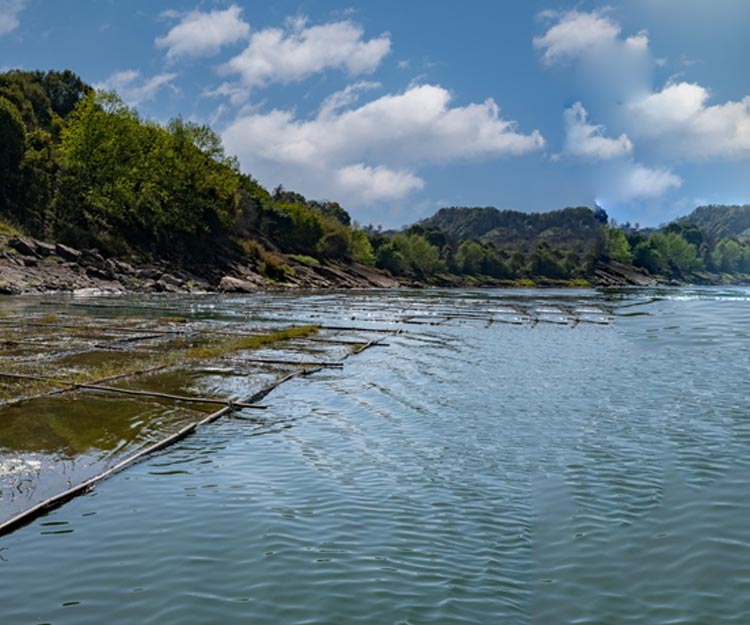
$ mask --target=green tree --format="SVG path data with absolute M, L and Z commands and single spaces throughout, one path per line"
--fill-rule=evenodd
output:
M 358 228 L 353 228 L 351 235 L 351 256 L 354 261 L 370 266 L 374 265 L 375 261 L 374 251 L 369 239 L 364 231 Z
M 630 264 L 633 259 L 632 254 L 628 240 L 623 231 L 619 228 L 610 227 L 606 229 L 606 254 L 611 259 L 626 264 Z
M 397 248 L 393 241 L 389 241 L 382 244 L 377 248 L 376 255 L 376 266 L 387 271 L 396 276 L 405 275 L 408 270 L 408 265 L 402 254 Z
M 679 234 L 675 232 L 655 232 L 650 236 L 649 241 L 656 251 L 657 250 L 668 270 L 672 275 L 679 276 L 685 276 L 702 268 L 700 260 L 698 258 L 696 246 L 688 242 Z
M 91 239 L 100 244 L 120 242 L 124 238 L 129 244 L 144 245 L 164 250 L 182 245 L 185 238 L 224 230 L 235 222 L 240 194 L 239 178 L 232 160 L 225 157 L 217 136 L 207 128 L 174 120 L 166 130 L 154 122 L 144 122 L 112 92 L 87 95 L 76 108 L 64 130 L 60 147 L 62 170 L 56 213 L 57 226 L 61 232 L 75 238 Z
M 485 256 L 485 251 L 481 244 L 473 240 L 464 240 L 459 246 L 455 258 L 455 262 L 458 269 L 461 273 L 472 275 L 477 275 L 482 273 L 482 266 Z
M 560 279 L 566 277 L 565 270 L 555 256 L 553 251 L 547 243 L 541 242 L 532 253 L 529 259 L 529 271 L 532 277 L 540 276 L 549 278 Z
M 20 166 L 25 152 L 26 138 L 26 131 L 17 108 L 7 99 L 0 97 L 0 200 L 7 207 L 11 200 L 16 195 Z
M 419 235 L 396 235 L 393 240 L 394 244 L 403 257 L 411 273 L 421 278 L 427 278 L 445 270 L 445 265 L 440 256 L 440 252 L 437 247 L 432 245 L 423 237 Z
M 742 246 L 734 239 L 726 237 L 720 240 L 717 244 L 712 255 L 713 264 L 719 271 L 727 273 L 736 273 L 739 269 L 743 254 Z

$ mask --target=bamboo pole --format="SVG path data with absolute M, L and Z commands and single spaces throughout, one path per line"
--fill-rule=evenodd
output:
M 47 499 L 6 521 L 0 525 L 0 536 L 7 534 L 29 523 L 38 517 L 91 490 L 96 484 L 149 455 L 173 444 L 185 438 L 191 434 L 200 426 L 211 423 L 241 407 L 239 403 L 230 403 L 224 407 L 201 420 L 184 427 L 177 432 L 140 451 L 106 470 L 74 487 Z M 255 393 L 249 400 L 248 405 L 253 404 L 260 399 L 285 382 L 296 377 L 309 375 L 321 369 L 302 369 L 288 375 Z M 14 375 L 0 373 L 0 375 Z
M 267 406 L 234 401 L 232 400 L 212 398 L 183 396 L 165 393 L 121 388 L 91 384 L 77 384 L 76 388 L 119 394 L 167 399 L 182 402 L 233 406 L 237 408 L 244 408 L 265 410 Z
M 252 395 L 248 400 L 251 404 L 261 400 L 274 390 L 283 384 L 297 377 L 305 377 L 322 370 L 321 368 L 313 368 L 311 369 L 301 369 L 291 373 L 283 377 Z
M 287 365 L 305 367 L 336 368 L 342 368 L 343 364 L 340 362 L 316 361 L 298 361 L 278 359 L 267 359 L 245 358 L 230 359 L 225 358 L 224 360 L 228 360 L 232 362 L 260 364 Z
M 70 386 L 70 390 L 84 389 L 119 394 L 167 399 L 189 403 L 198 403 L 235 406 L 239 408 L 266 409 L 266 406 L 261 406 L 250 403 L 236 402 L 232 400 L 212 398 L 183 396 L 159 392 L 119 388 L 93 383 L 74 383 L 49 377 L 32 375 L 0 372 L 0 376 L 17 379 L 26 379 Z
M 200 426 L 211 423 L 241 408 L 264 408 L 255 403 L 286 382 L 298 377 L 307 376 L 323 370 L 322 366 L 312 368 L 301 368 L 279 379 L 255 393 L 245 402 L 236 402 L 217 400 L 208 400 L 228 404 L 201 420 L 187 425 L 175 433 L 151 445 L 82 483 L 41 502 L 8 520 L 0 524 L 0 536 L 7 534 L 46 513 L 61 506 L 68 501 L 91 490 L 98 483 L 142 459 L 189 436 Z M 142 395 L 150 395 L 196 402 L 196 398 L 185 398 L 159 393 L 152 393 L 107 387 L 96 384 L 80 384 L 71 386 L 71 382 L 27 374 L 16 374 L 0 372 L 0 376 L 18 379 L 28 379 L 62 384 L 72 389 L 79 388 Z M 361 348 L 352 351 L 347 357 L 359 353 L 384 341 L 385 337 L 365 343 Z M 368 332 L 384 332 L 390 335 L 397 334 L 402 330 L 367 329 Z M 111 376 L 108 380 L 119 379 L 139 374 L 139 372 Z M 167 368 L 166 364 L 150 369 L 140 371 L 140 373 Z M 343 327 L 339 329 L 347 331 L 352 329 Z M 197 398 L 203 401 L 209 398 Z M 66 392 L 62 390 L 55 392 Z
M 110 468 L 87 480 L 65 491 L 47 499 L 26 510 L 12 518 L 0 524 L 0 536 L 7 534 L 24 525 L 28 524 L 36 518 L 48 512 L 61 506 L 72 499 L 89 491 L 99 482 L 111 476 L 144 457 L 176 442 L 186 437 L 196 429 L 198 423 L 192 423 L 174 434 L 167 437 L 131 456 Z M 211 415 L 218 418 L 232 408 L 228 406 Z
M 342 340 L 319 338 L 305 338 L 304 340 L 308 342 L 313 342 L 327 344 L 338 345 L 351 346 L 360 345 L 364 343 L 364 341 L 350 340 Z M 388 346 L 388 344 L 382 343 L 378 345 L 384 346 Z
M 394 334 L 394 329 L 378 328 L 368 328 L 347 326 L 327 325 L 321 325 L 319 329 L 325 330 L 359 332 L 383 333 Z M 399 329 L 396 333 L 402 333 Z M 396 320 L 391 323 L 398 323 Z

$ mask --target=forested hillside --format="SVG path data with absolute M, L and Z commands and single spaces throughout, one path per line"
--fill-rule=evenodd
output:
M 5 219 L 28 234 L 84 248 L 95 247 L 107 255 L 125 256 L 134 254 L 194 259 L 216 248 L 240 250 L 262 258 L 270 277 L 283 272 L 282 261 L 270 252 L 274 251 L 347 261 L 373 262 L 372 251 L 365 233 L 351 226 L 350 216 L 337 203 L 308 201 L 301 195 L 278 188 L 271 194 L 248 175 L 240 172 L 236 159 L 225 154 L 219 138 L 210 128 L 177 118 L 164 126 L 142 118 L 112 93 L 97 93 L 71 72 L 11 72 L 0 74 L 0 211 Z
M 654 232 L 612 225 L 602 208 L 577 207 L 536 214 L 490 208 L 446 208 L 419 223 L 395 233 L 356 227 L 347 211 L 334 201 L 315 201 L 280 186 L 271 192 L 261 186 L 248 172 L 241 172 L 236 158 L 225 153 L 218 135 L 211 128 L 177 118 L 164 125 L 141 117 L 114 93 L 96 92 L 72 72 L 9 71 L 0 75 L 0 235 L 14 232 L 92 252 L 88 258 L 106 257 L 134 263 L 165 259 L 176 266 L 206 269 L 241 265 L 265 279 L 285 284 L 316 285 L 293 277 L 307 267 L 330 276 L 330 266 L 371 266 L 411 284 L 581 285 L 611 282 L 606 273 L 615 265 L 629 270 L 637 283 L 639 272 L 664 280 L 723 281 L 750 277 L 750 206 L 701 207 L 687 217 Z M 217 269 L 209 280 L 218 283 L 223 273 Z M 30 248 L 22 242 L 15 249 Z
M 678 223 L 691 226 L 695 226 L 702 230 L 710 237 L 716 239 L 727 237 L 734 237 L 745 240 L 750 240 L 750 205 L 735 205 L 731 206 L 713 205 L 697 207 L 692 213 L 677 220 Z
M 475 239 L 499 245 L 525 249 L 543 240 L 552 246 L 569 246 L 579 252 L 585 252 L 587 246 L 597 245 L 602 233 L 602 225 L 607 223 L 607 215 L 600 210 L 596 212 L 586 207 L 568 208 L 541 213 L 527 213 L 509 210 L 499 210 L 491 207 L 479 208 L 458 208 L 454 207 L 441 209 L 433 216 L 420 222 L 423 227 L 441 229 L 451 238 L 456 240 Z

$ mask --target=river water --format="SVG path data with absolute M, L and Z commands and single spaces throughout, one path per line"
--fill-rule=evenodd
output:
M 348 360 L 344 369 L 330 369 L 285 383 L 263 401 L 270 407 L 263 413 L 242 412 L 199 429 L 196 434 L 101 483 L 94 491 L 0 539 L 0 624 L 19 624 L 409 624 L 750 624 L 750 289 L 686 288 L 597 293 L 592 291 L 425 291 L 263 296 L 225 299 L 103 300 L 122 307 L 154 306 L 227 326 L 251 309 L 277 320 L 403 329 L 386 343 Z

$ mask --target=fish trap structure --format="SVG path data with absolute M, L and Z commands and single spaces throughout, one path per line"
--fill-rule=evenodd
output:
M 240 328 L 172 317 L 153 320 L 133 317 L 110 319 L 80 315 L 51 313 L 31 315 L 11 315 L 0 319 L 0 511 L 0 537 L 92 488 L 99 482 L 151 454 L 183 439 L 199 428 L 238 411 L 264 411 L 266 407 L 258 402 L 279 386 L 295 378 L 343 368 L 346 359 L 378 345 L 400 330 L 372 331 L 326 330 L 315 324 L 231 324 Z
M 155 452 L 180 441 L 205 425 L 240 412 L 262 413 L 267 407 L 260 403 L 271 391 L 296 378 L 343 369 L 347 360 L 373 347 L 387 347 L 391 338 L 402 333 L 425 338 L 434 333 L 459 331 L 463 324 L 477 324 L 485 328 L 512 326 L 529 329 L 550 326 L 574 329 L 584 324 L 607 326 L 614 322 L 615 312 L 576 298 L 476 297 L 429 297 L 422 299 L 379 293 L 350 297 L 346 294 L 289 295 L 267 294 L 228 300 L 232 304 L 216 311 L 214 298 L 172 301 L 72 300 L 36 302 L 0 313 L 0 537 L 94 487 L 99 482 Z

